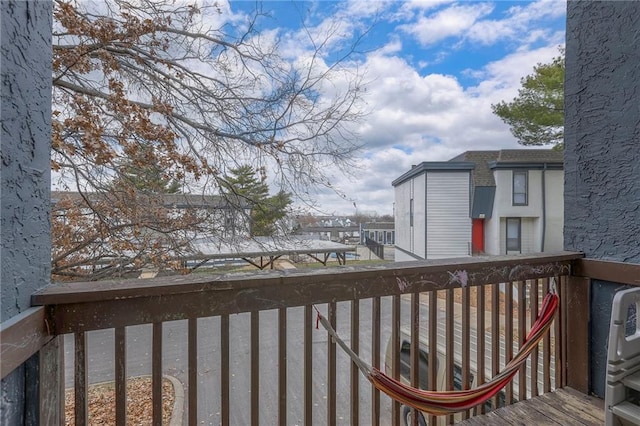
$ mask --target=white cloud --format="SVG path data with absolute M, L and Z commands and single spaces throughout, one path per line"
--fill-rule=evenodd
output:
M 346 6 L 341 13 L 344 17 L 351 17 L 351 19 L 359 19 L 377 16 L 395 2 L 394 0 L 379 0 L 375 1 L 359 0 L 350 0 L 346 2 Z
M 471 42 L 476 42 L 486 45 L 491 45 L 502 39 L 513 39 L 517 38 L 521 39 L 525 38 L 534 41 L 538 39 L 546 39 L 550 33 L 547 29 L 532 29 L 532 25 L 540 20 L 557 18 L 563 15 L 566 9 L 566 4 L 564 1 L 552 0 L 541 0 L 524 6 L 515 6 L 509 9 L 507 13 L 507 17 L 503 19 L 483 20 L 476 22 L 470 27 L 466 36 Z
M 358 168 L 352 170 L 353 176 L 344 176 L 330 169 L 325 170 L 338 192 L 345 194 L 344 199 L 329 190 L 322 190 L 312 195 L 323 211 L 350 214 L 354 213 L 353 201 L 360 211 L 375 211 L 381 214 L 391 214 L 393 203 L 392 181 L 419 162 L 447 160 L 466 150 L 512 148 L 519 147 L 505 124 L 491 112 L 491 104 L 510 99 L 517 94 L 521 77 L 531 73 L 535 63 L 546 62 L 558 54 L 557 45 L 562 43 L 564 32 L 555 32 L 538 23 L 542 20 L 556 18 L 564 13 L 564 1 L 544 0 L 524 6 L 512 6 L 502 17 L 487 19 L 494 7 L 489 3 L 438 1 L 414 1 L 403 3 L 353 0 L 337 6 L 337 12 L 305 30 L 277 29 L 262 32 L 260 39 L 266 45 L 275 45 L 278 39 L 286 57 L 294 64 L 309 59 L 313 39 L 321 39 L 329 33 L 337 36 L 324 47 L 324 52 L 333 53 L 366 27 L 372 17 L 384 16 L 404 23 L 382 41 L 381 47 L 353 66 L 366 70 L 368 84 L 365 95 L 369 115 L 356 129 L 364 145 Z M 457 76 L 432 73 L 425 75 L 401 55 L 405 44 L 401 34 L 410 34 L 427 47 L 448 38 L 486 45 L 510 39 L 512 53 L 479 69 L 467 69 L 464 74 L 475 78 L 479 82 L 469 87 L 463 86 Z M 347 85 L 347 76 L 342 81 L 337 77 L 323 88 L 329 96 Z M 434 59 L 415 56 L 416 63 L 423 69 Z M 224 18 L 238 23 L 243 15 L 230 14 Z M 327 66 L 320 58 L 316 58 L 317 71 Z M 547 44 L 542 48 L 532 49 L 532 43 Z M 205 19 L 221 19 L 214 15 Z
M 493 9 L 493 5 L 486 3 L 480 3 L 476 4 L 454 5 L 445 9 L 440 10 L 434 14 L 421 16 L 415 23 L 402 25 L 398 28 L 412 35 L 424 46 L 429 46 L 447 38 L 454 36 L 460 36 L 464 34 L 481 18 L 491 13 Z
M 401 52 L 403 46 L 401 40 L 397 37 L 392 37 L 392 40 L 383 46 L 379 49 L 377 49 L 375 53 L 378 55 L 388 55 L 395 54 Z
M 444 4 L 453 3 L 455 0 L 410 0 L 404 2 L 399 10 L 399 16 L 403 15 L 406 16 L 409 14 L 413 14 L 417 11 L 425 11 L 429 10 L 434 9 Z
M 396 25 L 382 41 L 379 49 L 369 54 L 360 62 L 352 64 L 354 68 L 367 69 L 365 98 L 369 115 L 355 129 L 364 145 L 358 163 L 360 167 L 352 169 L 352 176 L 341 175 L 337 170 L 325 170 L 337 192 L 322 189 L 310 195 L 323 212 L 353 214 L 355 201 L 359 211 L 375 211 L 381 214 L 391 214 L 394 196 L 391 182 L 416 164 L 425 161 L 447 160 L 467 150 L 513 148 L 519 147 L 506 125 L 492 113 L 491 104 L 510 99 L 517 94 L 521 77 L 531 73 L 535 64 L 548 61 L 558 55 L 557 46 L 563 42 L 564 31 L 553 31 L 544 22 L 563 15 L 565 7 L 564 1 L 542 0 L 522 6 L 513 6 L 497 18 L 493 4 L 487 2 L 415 1 L 399 4 L 393 1 L 353 1 L 337 4 L 330 16 L 325 16 L 305 30 L 278 30 L 262 37 L 280 39 L 287 57 L 298 63 L 308 58 L 312 46 L 309 35 L 316 39 L 330 33 L 338 36 L 326 46 L 326 52 L 332 52 L 349 42 L 354 35 L 368 27 L 372 19 L 379 19 L 386 25 L 392 23 Z M 410 34 L 424 46 L 431 46 L 443 40 L 452 40 L 460 48 L 465 43 L 474 43 L 474 47 L 508 41 L 510 46 L 502 45 L 513 53 L 480 68 L 466 70 L 460 75 L 471 76 L 478 81 L 475 85 L 463 87 L 457 75 L 423 74 L 403 57 L 405 45 L 402 34 Z M 328 96 L 347 86 L 346 74 L 344 80 L 337 78 L 323 87 Z M 415 61 L 422 69 L 435 59 L 416 55 Z M 327 65 L 323 61 L 317 61 L 318 70 Z M 433 54 L 436 61 L 446 59 Z
M 521 77 L 531 73 L 535 64 L 549 61 L 558 54 L 556 44 L 538 49 L 517 51 L 474 72 L 481 80 L 475 86 L 464 88 L 455 76 L 432 74 L 421 76 L 411 65 L 401 58 L 393 56 L 370 55 L 366 64 L 372 82 L 367 89 L 367 102 L 372 112 L 360 127 L 359 132 L 365 145 L 360 167 L 355 172 L 355 178 L 337 179 L 337 187 L 347 195 L 347 200 L 340 200 L 334 195 L 323 193 L 317 195 L 317 201 L 329 212 L 353 212 L 352 200 L 357 203 L 359 210 L 376 211 L 380 214 L 390 214 L 393 203 L 392 181 L 410 169 L 411 165 L 426 161 L 445 161 L 467 150 L 514 148 L 520 147 L 505 124 L 492 113 L 490 105 L 517 95 Z
M 454 38 L 459 41 L 453 45 L 459 48 L 463 41 L 475 44 L 486 45 L 492 45 L 502 40 L 515 40 L 519 43 L 526 39 L 531 43 L 538 41 L 548 42 L 555 34 L 548 29 L 536 27 L 537 24 L 563 16 L 566 10 L 566 0 L 540 0 L 520 6 L 514 6 L 510 8 L 501 16 L 493 17 L 494 3 L 457 2 L 442 8 L 443 4 L 452 3 L 447 1 L 427 2 L 410 2 L 403 5 L 395 15 L 396 19 L 402 20 L 407 23 L 399 25 L 399 29 L 412 36 L 424 46 L 428 47 L 446 39 Z

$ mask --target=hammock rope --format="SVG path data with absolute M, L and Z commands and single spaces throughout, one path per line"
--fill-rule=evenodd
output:
M 553 284 L 550 291 L 545 297 L 539 313 L 521 347 L 511 360 L 507 363 L 501 372 L 488 381 L 472 389 L 456 391 L 430 391 L 416 388 L 407 385 L 387 375 L 378 369 L 370 366 L 352 350 L 339 336 L 328 320 L 316 309 L 318 321 L 339 346 L 345 351 L 364 376 L 379 390 L 400 403 L 434 415 L 452 414 L 461 411 L 467 410 L 485 402 L 494 396 L 512 380 L 528 357 L 549 330 L 559 304 L 559 299 Z

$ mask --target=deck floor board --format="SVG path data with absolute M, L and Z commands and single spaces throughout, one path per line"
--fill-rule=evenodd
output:
M 458 424 L 467 425 L 529 425 L 533 424 L 540 425 L 599 426 L 604 424 L 604 402 L 600 399 L 582 394 L 570 388 L 563 388 L 550 393 L 498 409 L 485 415 L 477 416 Z

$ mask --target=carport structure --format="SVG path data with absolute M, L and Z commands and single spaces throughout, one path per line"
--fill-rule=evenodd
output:
M 230 242 L 224 242 L 210 238 L 198 239 L 192 243 L 196 253 L 179 257 L 183 262 L 198 262 L 189 269 L 194 270 L 204 265 L 211 260 L 240 259 L 260 269 L 274 269 L 274 262 L 283 256 L 290 256 L 305 255 L 326 266 L 330 257 L 334 253 L 339 265 L 346 264 L 347 253 L 356 251 L 356 247 L 330 241 L 307 239 L 292 237 L 275 238 L 271 237 L 256 237 L 246 240 Z

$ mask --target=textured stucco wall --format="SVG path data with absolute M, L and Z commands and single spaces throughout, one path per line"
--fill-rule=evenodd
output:
M 640 47 L 640 2 L 584 2 L 570 1 L 568 5 L 567 22 L 565 106 L 565 249 L 585 252 L 588 258 L 604 259 L 640 263 Z M 604 395 L 607 338 L 612 296 L 620 286 L 614 283 L 594 282 L 592 286 L 591 327 L 592 390 L 600 396 Z
M 50 170 L 49 153 L 50 145 L 51 96 L 51 1 L 4 1 L 0 2 L 0 21 L 1 131 L 0 136 L 2 165 L 0 171 L 0 233 L 2 244 L 0 252 L 0 321 L 4 321 L 29 307 L 31 293 L 49 283 L 50 263 L 49 210 Z M 24 394 L 30 380 L 23 366 L 2 381 L 0 398 L 0 424 L 9 425 L 36 422 L 29 412 L 24 413 Z

